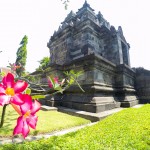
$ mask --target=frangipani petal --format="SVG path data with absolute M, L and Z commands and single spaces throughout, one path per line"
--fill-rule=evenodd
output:
M 13 135 L 22 134 L 24 138 L 28 135 L 29 131 L 30 131 L 27 123 L 23 116 L 19 117 L 17 120 L 17 124 L 15 128 L 14 127 Z
M 55 83 L 59 83 L 59 81 L 58 77 L 54 77 L 54 79 Z
M 31 113 L 33 115 L 38 111 L 40 110 L 41 106 L 41 104 L 36 100 L 34 100 L 32 104 Z
M 27 111 L 31 110 L 32 106 L 32 99 L 30 95 L 26 94 L 24 94 L 23 97 L 23 99 L 25 103 L 20 106 L 22 114 L 24 115 Z
M 13 74 L 9 73 L 3 78 L 3 80 L 2 81 L 5 86 L 9 87 L 13 87 L 14 85 L 14 78 Z
M 5 90 L 2 84 L 0 84 L 0 93 L 5 93 Z
M 10 100 L 10 99 L 11 98 L 6 95 L 2 93 L 0 95 L 0 105 L 4 106 L 5 104 L 9 104 Z
M 48 79 L 48 84 L 49 88 L 53 88 L 53 85 L 51 81 L 49 80 Z
M 15 93 L 22 92 L 27 88 L 28 84 L 27 82 L 19 80 L 20 81 L 18 81 L 15 83 L 13 88 L 14 88 Z
M 27 118 L 27 122 L 30 127 L 34 129 L 36 128 L 36 124 L 37 124 L 38 117 L 34 115 L 31 115 L 30 118 Z
M 23 123 L 23 125 L 22 134 L 24 138 L 27 136 L 30 130 L 29 131 L 29 127 L 26 121 L 26 119 Z
M 3 77 L 2 82 L 2 84 L 0 84 L 0 91 L 1 95 L 2 93 L 6 94 L 6 95 L 10 101 L 8 102 L 13 103 L 17 105 L 20 105 L 24 103 L 24 100 L 22 94 L 23 96 L 22 92 L 27 88 L 28 84 L 28 83 L 25 82 L 20 80 L 15 83 L 14 81 L 14 77 L 13 74 L 9 73 L 7 75 Z M 1 102 L 2 104 L 2 99 Z M 4 101 L 3 103 L 5 103 Z
M 6 86 L 7 85 L 6 80 L 6 76 L 4 76 L 2 80 L 2 83 Z
M 23 95 L 25 94 L 18 93 L 16 94 L 11 98 L 11 102 L 17 105 L 20 105 L 24 103 Z
M 24 120 L 23 116 L 19 117 L 17 120 L 17 124 L 15 128 L 14 127 L 13 135 L 16 135 L 22 133 L 23 125 L 24 125 L 23 122 L 23 118 Z

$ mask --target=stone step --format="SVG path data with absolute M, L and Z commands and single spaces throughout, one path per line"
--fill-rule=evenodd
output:
M 59 108 L 47 106 L 46 105 L 42 105 L 41 108 L 41 110 L 46 111 L 57 111 L 58 109 Z
M 127 101 L 121 102 L 121 107 L 131 107 L 136 105 L 140 102 L 138 100 L 135 100 L 131 101 Z
M 73 109 L 68 108 L 64 107 L 58 107 L 58 111 L 66 113 L 77 116 L 83 117 L 83 118 L 91 120 L 93 122 L 101 120 L 107 117 L 108 116 L 118 112 L 124 109 L 125 108 L 116 108 L 109 110 L 97 113 L 95 113 L 84 111 Z
M 71 101 L 70 102 L 66 101 L 66 103 L 64 100 L 62 104 L 60 100 L 56 101 L 57 100 L 46 100 L 45 103 L 42 104 L 52 107 L 62 106 L 64 107 L 73 108 L 79 110 L 84 110 L 84 111 L 96 113 L 101 112 L 112 109 L 117 108 L 121 107 L 120 106 L 120 102 L 116 102 L 100 103 L 99 104 L 93 103 L 79 103 Z
M 85 104 L 86 108 L 85 106 L 85 111 L 96 113 L 97 113 L 109 110 L 116 108 L 116 104 L 114 103 L 101 103 L 103 104 L 98 104 L 94 105 L 90 104 Z

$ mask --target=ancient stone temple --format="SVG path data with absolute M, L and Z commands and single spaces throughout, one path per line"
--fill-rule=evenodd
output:
M 130 65 L 130 61 L 129 50 L 130 46 L 127 42 L 123 34 L 122 28 L 119 25 L 118 29 L 111 25 L 107 21 L 99 11 L 97 15 L 89 5 L 86 0 L 82 7 L 75 13 L 71 11 L 61 24 L 58 30 L 54 32 L 49 41 L 47 45 L 50 50 L 50 64 L 53 69 L 53 72 L 65 71 L 71 69 L 83 71 L 83 75 L 78 79 L 81 85 L 85 91 L 84 93 L 77 87 L 73 87 L 66 91 L 63 95 L 59 95 L 55 97 L 51 100 L 55 106 L 59 105 L 80 110 L 92 112 L 99 112 L 103 111 L 117 107 L 129 107 L 134 105 L 138 103 L 136 95 L 135 84 L 135 72 L 131 69 Z

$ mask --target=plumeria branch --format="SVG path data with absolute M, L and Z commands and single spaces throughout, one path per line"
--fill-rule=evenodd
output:
M 85 92 L 81 86 L 80 85 L 78 81 L 77 82 L 78 77 L 82 74 L 82 72 L 78 72 L 76 73 L 72 70 L 69 72 L 65 72 L 65 73 L 67 77 L 67 78 L 62 80 L 63 83 L 63 85 L 66 80 L 67 84 L 66 86 L 61 86 L 60 84 L 61 88 L 61 89 L 57 91 L 53 91 L 51 89 L 43 91 L 42 95 L 43 94 L 50 94 L 50 96 L 60 93 L 62 93 L 66 90 L 72 85 L 77 84 L 81 91 L 84 92 Z M 55 90 L 55 88 L 53 89 Z
M 37 86 L 43 90 L 40 91 L 45 91 L 45 89 L 39 84 L 34 83 L 25 78 L 21 77 L 18 77 L 15 79 L 20 80 L 26 81 L 29 85 L 30 86 L 35 86 L 33 85 Z M 36 89 L 32 88 L 35 90 L 36 90 Z M 31 87 L 30 88 L 31 90 Z M 38 91 L 39 90 L 37 90 L 37 91 Z
M 70 87 L 70 85 L 65 86 L 61 91 L 55 91 L 53 90 L 52 92 L 52 89 L 47 90 L 41 93 L 44 95 L 50 94 L 49 95 L 52 96 L 53 96 L 59 93 L 62 93 Z M 37 96 L 42 94 L 38 94 L 34 93 L 36 94 L 32 94 L 32 96 L 37 95 Z M 52 93 L 50 93 L 50 92 L 51 92 Z

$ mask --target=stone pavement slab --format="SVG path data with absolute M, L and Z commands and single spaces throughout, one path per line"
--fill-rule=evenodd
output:
M 140 104 L 133 106 L 133 108 L 139 108 L 143 106 L 145 104 Z
M 41 110 L 46 111 L 57 111 L 57 107 L 52 107 L 44 105 L 42 105 L 41 108 Z

